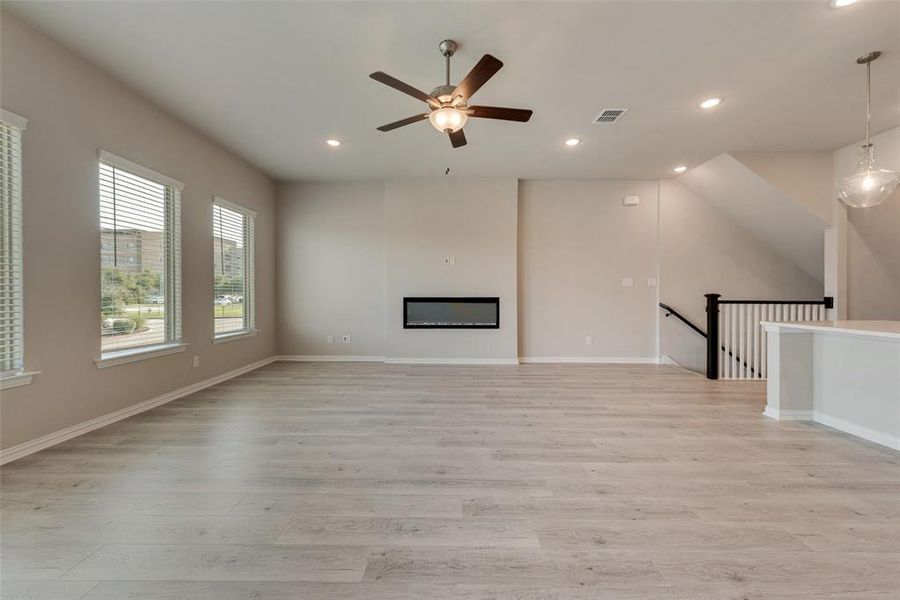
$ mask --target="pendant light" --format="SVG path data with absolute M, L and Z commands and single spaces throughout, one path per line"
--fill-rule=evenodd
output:
M 865 208 L 879 205 L 887 199 L 900 183 L 900 172 L 884 169 L 878 169 L 875 163 L 874 148 L 870 141 L 870 107 L 871 85 L 871 63 L 881 55 L 881 51 L 874 51 L 857 59 L 857 64 L 866 64 L 867 74 L 866 122 L 866 141 L 864 145 L 860 146 L 858 164 L 854 172 L 841 180 L 838 197 L 847 206 L 853 208 Z

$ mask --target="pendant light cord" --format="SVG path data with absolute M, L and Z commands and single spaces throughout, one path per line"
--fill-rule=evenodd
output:
M 867 88 L 866 111 L 866 146 L 867 152 L 870 145 L 870 107 L 871 85 L 871 61 L 866 63 L 867 73 Z

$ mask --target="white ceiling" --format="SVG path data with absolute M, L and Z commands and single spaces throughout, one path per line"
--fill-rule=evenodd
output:
M 72 0 L 68 2 L 4 1 L 4 6 L 279 179 L 324 179 L 439 175 L 449 166 L 456 175 L 543 178 L 653 178 L 671 175 L 670 167 L 678 163 L 697 165 L 725 151 L 831 150 L 864 137 L 864 70 L 854 58 L 876 48 L 885 53 L 873 66 L 873 131 L 900 125 L 900 3 L 866 0 L 843 10 L 830 9 L 828 1 L 506 2 L 107 2 Z M 426 91 L 443 80 L 443 63 L 436 44 L 449 36 L 462 45 L 453 63 L 452 81 L 458 81 L 484 52 L 496 55 L 506 66 L 474 96 L 477 104 L 532 108 L 535 114 L 528 125 L 472 119 L 465 129 L 470 145 L 455 151 L 426 121 L 385 134 L 375 127 L 423 111 L 424 104 L 369 79 L 366 75 L 380 69 Z M 604 107 L 629 107 L 625 118 L 613 126 L 592 125 L 592 118 Z M 696 103 L 711 95 L 723 95 L 727 100 L 714 112 L 699 111 Z M 584 139 L 578 148 L 565 148 L 561 141 L 572 136 Z M 323 145 L 329 136 L 345 142 L 337 151 Z

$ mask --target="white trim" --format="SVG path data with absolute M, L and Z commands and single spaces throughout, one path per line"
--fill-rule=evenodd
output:
M 277 359 L 273 356 L 222 374 L 166 393 L 146 401 L 107 414 L 35 439 L 0 451 L 0 465 L 7 463 L 116 422 L 231 379 L 262 367 Z
M 144 178 L 152 180 L 159 184 L 173 188 L 182 191 L 184 188 L 184 184 L 177 180 L 124 158 L 102 149 L 100 149 L 98 154 L 101 161 Z
M 26 118 L 5 109 L 0 108 L 0 120 L 20 130 L 26 129 L 28 121 Z
M 241 214 L 256 219 L 257 213 L 241 205 L 229 201 L 219 196 L 215 195 L 213 197 L 213 203 Z
M 810 410 L 780 410 L 767 406 L 763 413 L 767 417 L 783 421 L 813 421 L 814 411 Z
M 883 432 L 814 410 L 781 410 L 773 409 L 767 406 L 763 414 L 768 417 L 783 421 L 806 421 L 815 422 L 874 443 L 896 450 L 900 451 L 900 437 Z
M 515 365 L 519 364 L 519 359 L 515 358 L 426 358 L 404 357 L 391 357 L 384 360 L 385 364 L 413 364 L 436 365 Z
M 167 355 L 184 352 L 189 345 L 185 343 L 167 343 L 108 352 L 95 359 L 96 368 L 101 369 L 124 364 L 141 361 Z
M 778 322 L 766 321 L 760 322 L 768 333 L 811 333 L 830 335 L 837 335 L 849 337 L 880 338 L 891 340 L 900 339 L 900 321 L 878 320 L 851 320 L 846 321 L 792 322 Z
M 260 332 L 254 328 L 253 330 L 243 330 L 235 332 L 225 333 L 214 336 L 212 339 L 212 344 L 219 344 L 248 338 L 257 336 Z
M 384 356 L 343 355 L 281 355 L 276 357 L 276 361 L 291 362 L 373 362 L 382 363 L 386 361 Z
M 835 417 L 823 413 L 818 411 L 814 411 L 813 416 L 814 421 L 826 426 L 892 449 L 900 451 L 900 436 L 896 436 L 882 432 Z
M 519 357 L 518 361 L 521 363 L 541 363 L 586 364 L 660 364 L 660 359 L 653 357 L 535 357 Z
M 34 376 L 40 374 L 40 371 L 32 371 L 28 372 L 22 371 L 20 372 L 15 372 L 0 376 L 0 390 L 6 390 L 31 384 Z
M 700 373 L 687 368 L 681 365 L 670 356 L 666 354 L 662 354 L 659 360 L 659 364 L 672 367 L 677 369 L 681 371 L 686 374 L 701 377 L 705 377 L 705 373 Z

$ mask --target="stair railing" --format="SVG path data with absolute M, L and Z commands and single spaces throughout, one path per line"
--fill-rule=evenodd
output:
M 707 301 L 707 378 L 712 379 L 765 379 L 767 375 L 767 335 L 761 325 L 762 321 L 790 322 L 826 320 L 826 309 L 833 308 L 833 298 L 827 296 L 821 300 L 722 300 L 720 293 L 705 294 Z

